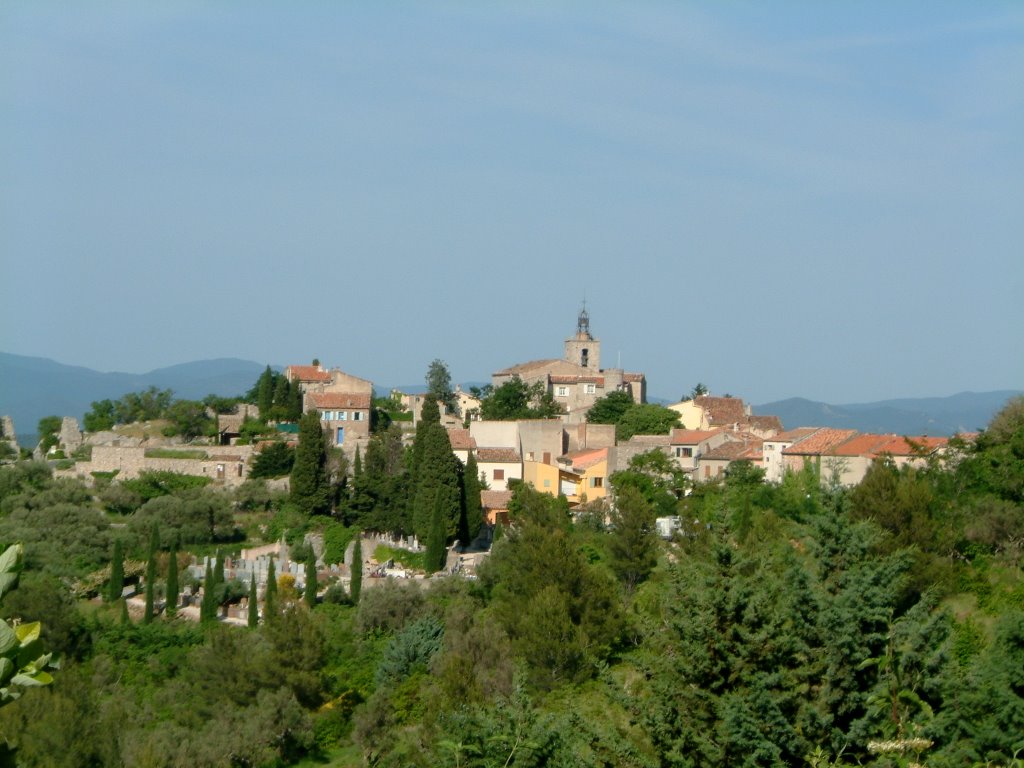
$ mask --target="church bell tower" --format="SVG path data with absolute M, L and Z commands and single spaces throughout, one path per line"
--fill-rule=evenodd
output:
M 575 335 L 565 341 L 565 359 L 569 362 L 594 371 L 595 375 L 600 369 L 600 341 L 591 336 L 589 315 L 584 304 L 577 318 L 577 327 Z

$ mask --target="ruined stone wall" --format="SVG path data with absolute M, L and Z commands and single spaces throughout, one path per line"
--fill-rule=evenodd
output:
M 166 471 L 212 479 L 216 484 L 232 487 L 239 485 L 247 479 L 249 472 L 249 461 L 253 450 L 252 446 L 216 446 L 216 452 L 203 459 L 146 457 L 144 446 L 97 446 L 92 447 L 92 459 L 87 462 L 79 462 L 72 468 L 56 472 L 55 476 L 88 478 L 93 472 L 117 472 L 118 480 L 135 479 L 144 471 Z

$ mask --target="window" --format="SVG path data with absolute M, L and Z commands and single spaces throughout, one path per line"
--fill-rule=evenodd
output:
M 363 413 L 358 411 L 354 412 L 353 412 L 352 416 L 354 421 L 362 421 L 363 419 Z
M 557 386 L 556 389 L 556 396 L 562 397 L 566 397 L 568 394 L 568 386 Z
M 590 483 L 590 488 L 603 488 L 603 477 L 592 477 Z
M 493 469 L 493 480 L 504 480 L 504 469 Z
M 339 411 L 337 415 L 337 419 L 343 421 L 347 420 L 348 414 L 346 411 Z
M 596 385 L 592 383 L 588 383 L 584 385 L 584 390 L 585 394 L 596 394 Z
M 543 482 L 543 487 L 546 488 L 550 488 L 551 484 L 551 483 L 550 479 L 544 479 Z
M 527 452 L 526 455 L 526 461 L 534 461 L 534 452 Z
M 692 447 L 676 447 L 676 457 L 682 457 L 691 458 L 693 454 Z
M 329 411 L 322 411 L 321 414 L 321 420 L 330 420 L 331 416 L 331 412 Z

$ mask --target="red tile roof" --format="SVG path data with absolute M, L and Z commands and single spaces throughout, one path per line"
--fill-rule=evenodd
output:
M 485 509 L 496 510 L 506 510 L 511 499 L 512 495 L 512 491 L 485 490 L 481 490 L 481 501 L 482 505 Z
M 803 427 L 785 431 L 765 439 L 766 442 L 793 443 L 806 437 L 821 429 L 818 427 Z
M 920 454 L 927 455 L 948 445 L 948 438 L 943 437 L 911 436 L 902 436 L 890 435 L 888 440 L 876 448 L 876 454 L 886 454 L 894 456 L 915 456 Z
M 782 432 L 783 426 L 779 417 L 772 415 L 753 415 L 747 418 L 747 422 L 749 426 L 762 431 L 769 431 L 773 430 L 777 433 Z
M 675 428 L 671 431 L 671 445 L 694 445 L 720 433 L 722 429 L 704 430 L 692 430 Z
M 448 428 L 449 439 L 453 450 L 470 450 L 476 447 L 476 441 L 471 435 L 469 429 L 453 428 Z
M 371 398 L 370 394 L 346 393 L 311 393 L 307 395 L 309 404 L 318 409 L 350 408 L 368 410 L 371 405 Z
M 747 416 L 742 399 L 730 397 L 697 396 L 693 402 L 706 410 L 709 423 L 717 425 L 733 424 L 746 421 Z
M 562 362 L 558 359 L 540 359 L 526 362 L 512 366 L 496 372 L 494 376 L 513 375 L 523 373 L 540 368 L 549 366 L 555 363 Z
M 549 379 L 551 383 L 556 384 L 594 383 L 602 387 L 604 386 L 605 382 L 603 377 L 592 376 L 588 375 L 551 375 Z
M 570 452 L 560 458 L 569 459 L 574 469 L 585 469 L 607 459 L 608 453 L 608 448 L 601 448 Z
M 317 366 L 307 365 L 295 365 L 287 367 L 286 372 L 292 380 L 297 380 L 301 382 L 327 382 L 331 381 L 331 373 Z
M 630 373 L 628 372 L 623 374 L 623 380 L 629 382 L 641 382 L 645 380 L 645 375 L 642 373 Z
M 811 435 L 794 443 L 782 452 L 787 455 L 819 455 L 828 451 L 856 434 L 856 430 L 847 430 L 828 428 L 823 428 L 816 431 Z
M 478 462 L 495 463 L 519 463 L 521 460 L 519 452 L 515 448 L 489 447 L 477 448 L 476 457 Z
M 701 456 L 701 460 L 710 459 L 727 460 L 732 461 L 744 459 L 754 461 L 761 461 L 763 442 L 759 439 L 730 441 L 726 442 L 706 452 Z

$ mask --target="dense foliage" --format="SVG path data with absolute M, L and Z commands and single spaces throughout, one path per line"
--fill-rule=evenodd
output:
M 1024 752 L 1024 507 L 1024 401 L 1013 401 L 975 442 L 917 467 L 878 461 L 860 486 L 849 490 L 822 483 L 813 465 L 768 486 L 755 466 L 736 463 L 722 481 L 693 487 L 656 453 L 640 456 L 612 479 L 616 508 L 596 502 L 571 513 L 565 501 L 518 485 L 509 506 L 511 521 L 473 581 L 443 576 L 424 583 L 365 579 L 356 606 L 344 599 L 305 603 L 287 579 L 276 580 L 261 621 L 244 620 L 236 627 L 157 614 L 150 624 L 122 620 L 120 604 L 84 598 L 110 593 L 111 558 L 123 547 L 125 582 L 138 578 L 151 561 L 149 580 L 165 586 L 171 545 L 210 555 L 245 532 L 255 542 L 319 527 L 334 561 L 352 540 L 354 520 L 406 525 L 431 452 L 427 441 L 406 456 L 390 429 L 373 437 L 352 483 L 338 498 L 336 519 L 313 517 L 280 495 L 253 505 L 254 487 L 232 492 L 149 481 L 135 487 L 136 503 L 109 510 L 104 489 L 53 479 L 45 466 L 29 463 L 0 467 L 0 542 L 24 542 L 23 582 L 2 603 L 3 619 L 41 622 L 40 644 L 64 657 L 51 685 L 30 690 L 0 712 L 0 726 L 23 765 L 263 766 L 312 760 L 331 765 L 420 766 L 897 766 L 1011 766 Z M 431 482 L 431 519 L 445 522 L 445 543 L 455 534 L 439 474 Z M 656 537 L 654 517 L 677 514 L 679 529 L 671 542 Z M 234 600 L 253 589 L 251 582 L 217 589 L 216 600 Z

